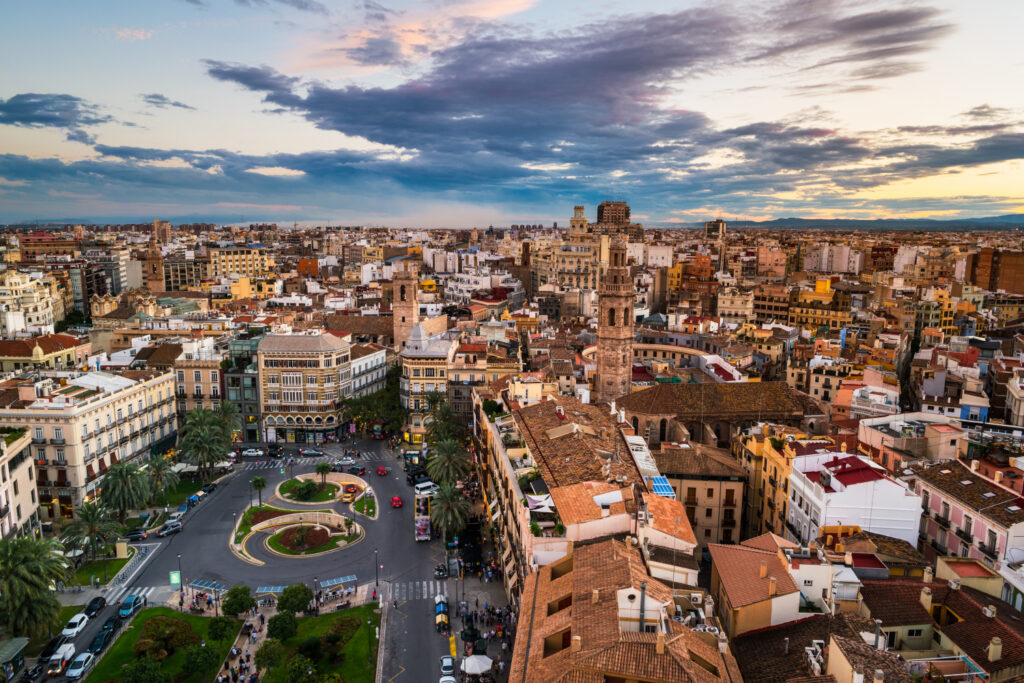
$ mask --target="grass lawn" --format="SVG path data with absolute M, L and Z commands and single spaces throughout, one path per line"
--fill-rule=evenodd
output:
M 294 489 L 301 483 L 299 480 L 292 479 L 282 483 L 278 491 L 288 499 L 304 502 L 324 502 L 334 500 L 339 488 L 337 485 L 329 484 L 318 490 L 316 494 L 310 498 L 306 499 L 300 499 L 293 494 Z
M 24 658 L 36 657 L 50 640 L 51 636 L 45 636 L 40 638 L 32 638 L 23 651 Z M 71 605 L 69 606 L 62 606 L 60 612 L 60 618 L 61 626 L 53 633 L 56 635 L 70 619 L 70 618 L 84 609 L 86 605 Z
M 73 582 L 86 586 L 90 583 L 90 577 L 94 576 L 103 584 L 105 575 L 108 582 L 135 554 L 135 549 L 129 545 L 129 553 L 127 558 L 118 559 L 112 558 L 105 560 L 101 558 L 91 562 L 87 562 L 77 569 L 74 575 Z M 106 563 L 106 570 L 104 570 L 104 563 Z
M 207 639 L 208 627 L 211 618 L 183 614 L 164 607 L 154 607 L 141 610 L 131 623 L 125 626 L 124 630 L 86 678 L 86 683 L 101 683 L 119 680 L 122 667 L 136 658 L 131 648 L 138 640 L 144 623 L 155 616 L 167 616 L 186 621 L 199 636 L 207 641 L 207 647 L 213 647 L 220 654 L 213 667 L 199 675 L 195 675 L 178 679 L 185 656 L 184 649 L 180 649 L 162 661 L 163 670 L 168 671 L 177 683 L 207 683 L 212 680 L 227 656 L 232 640 L 218 642 Z M 239 630 L 243 624 L 239 620 Z
M 298 552 L 287 547 L 280 542 L 279 538 L 283 531 L 268 538 L 268 545 L 274 550 L 281 553 L 289 555 L 312 555 L 336 548 L 343 541 L 350 543 L 359 538 L 358 534 L 348 535 L 337 535 L 331 536 L 329 540 L 321 545 L 304 552 Z
M 375 672 L 377 648 L 378 644 L 375 635 L 376 629 L 379 625 L 379 615 L 374 612 L 377 602 L 367 605 L 316 617 L 299 617 L 297 634 L 284 642 L 286 648 L 285 663 L 293 656 L 299 643 L 309 638 L 323 638 L 337 624 L 342 639 L 335 645 L 321 641 L 320 655 L 314 662 L 318 674 L 338 673 L 346 683 L 373 683 Z M 269 672 L 263 679 L 264 683 L 285 683 L 285 670 L 283 663 Z M 334 661 L 330 651 L 340 649 L 344 656 L 340 662 Z M 367 619 L 372 623 L 367 625 Z
M 251 532 L 252 527 L 255 522 L 256 515 L 261 512 L 278 512 L 283 514 L 291 511 L 266 505 L 250 507 L 244 512 L 243 517 L 239 524 L 235 540 L 238 544 L 247 535 Z
M 364 496 L 358 500 L 353 504 L 353 508 L 355 511 L 366 515 L 372 518 L 376 513 L 376 502 L 375 498 L 372 494 L 371 496 Z
M 145 520 L 141 517 L 133 517 L 125 519 L 125 528 L 129 531 L 143 526 Z

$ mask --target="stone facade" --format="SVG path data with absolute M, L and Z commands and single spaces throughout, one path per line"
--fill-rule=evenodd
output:
M 409 338 L 411 330 L 419 321 L 419 308 L 417 299 L 418 283 L 418 271 L 416 266 L 411 263 L 396 264 L 393 277 L 394 281 L 394 301 L 392 306 L 393 314 L 394 336 L 396 350 L 400 352 L 404 349 Z
M 630 393 L 633 354 L 632 349 L 634 333 L 634 306 L 635 291 L 626 261 L 626 245 L 622 239 L 615 239 L 609 250 L 609 263 L 607 271 L 599 286 L 597 352 L 597 371 L 594 388 L 594 401 L 608 403 Z

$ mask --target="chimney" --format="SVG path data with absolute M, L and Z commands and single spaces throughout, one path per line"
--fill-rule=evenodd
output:
M 997 613 L 997 609 L 995 605 L 990 604 L 986 606 L 983 610 L 983 614 L 988 618 L 995 618 Z
M 952 590 L 959 590 L 961 585 L 960 580 L 958 579 L 953 579 L 949 581 L 949 588 Z
M 988 659 L 991 662 L 995 662 L 1001 660 L 1002 646 L 1001 639 L 998 637 L 992 637 L 987 649 Z
M 1003 471 L 996 471 L 994 474 L 994 480 L 996 483 L 1000 483 L 1003 481 L 1005 474 Z
M 599 598 L 599 591 L 598 589 L 594 589 L 593 591 L 592 589 L 592 604 L 596 604 L 598 602 Z
M 880 646 L 884 646 L 884 641 L 882 640 L 882 636 L 881 625 L 882 623 L 881 619 L 875 619 L 875 631 L 874 646 L 877 650 Z
M 769 583 L 768 592 L 769 596 L 775 596 L 777 593 L 777 581 L 774 576 L 769 578 Z
M 932 591 L 928 586 L 921 588 L 920 597 L 920 602 L 923 608 L 931 615 L 932 609 Z
M 581 651 L 582 644 L 581 637 L 577 635 L 573 635 L 571 639 L 571 646 L 570 648 L 571 652 L 577 653 Z
M 923 576 L 923 583 L 931 583 L 934 579 L 934 570 L 929 566 L 924 569 Z
M 864 683 L 864 673 L 862 665 L 858 664 L 854 669 L 853 678 L 853 683 Z
M 660 655 L 664 655 L 665 653 L 666 638 L 664 633 L 659 631 L 656 636 L 656 654 Z
M 32 383 L 31 382 L 18 384 L 17 388 L 19 401 L 34 402 L 37 398 L 35 388 Z
M 853 566 L 853 556 L 852 552 L 846 552 L 844 556 L 844 564 L 848 566 Z
M 971 470 L 973 471 L 977 471 L 980 463 L 980 461 L 976 459 L 971 461 Z
M 785 636 L 784 641 L 784 654 L 787 655 L 789 654 L 790 638 Z
M 728 650 L 728 640 L 725 634 L 720 632 L 717 636 L 718 646 L 719 652 L 724 655 Z
M 767 574 L 767 561 L 761 561 L 759 571 L 759 578 L 766 578 Z
M 873 676 L 873 683 L 884 683 L 884 672 L 880 669 L 875 669 Z

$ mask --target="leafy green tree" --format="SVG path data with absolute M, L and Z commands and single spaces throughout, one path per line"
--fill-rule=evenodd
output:
M 237 404 L 226 400 L 221 400 L 219 403 L 215 412 L 223 422 L 226 428 L 228 437 L 228 445 L 224 450 L 228 449 L 233 441 L 233 436 L 235 431 L 240 430 L 242 424 L 241 417 Z
M 268 637 L 257 651 L 255 657 L 256 666 L 260 669 L 272 669 L 280 664 L 286 654 L 284 645 L 278 640 L 272 637 Z
M 279 612 L 289 612 L 293 614 L 305 611 L 308 607 L 313 598 L 312 590 L 304 583 L 296 583 L 285 588 L 277 602 L 277 608 Z
M 267 622 L 267 631 L 268 637 L 283 641 L 287 640 L 297 633 L 297 619 L 293 613 L 285 611 L 274 615 Z
M 210 622 L 208 628 L 208 634 L 210 638 L 216 641 L 224 641 L 237 635 L 241 627 L 238 620 L 230 617 L 222 616 L 213 618 Z
M 53 540 L 39 540 L 27 537 L 0 539 L 0 622 L 11 636 L 44 636 L 60 626 L 60 604 L 53 589 L 55 582 L 66 580 L 68 573 L 67 564 L 60 544 Z
M 122 683 L 172 683 L 171 675 L 163 669 L 159 661 L 150 656 L 146 656 L 135 660 L 124 666 L 120 676 Z
M 458 534 L 466 527 L 470 514 L 470 504 L 464 494 L 453 486 L 448 484 L 440 485 L 438 492 L 431 499 L 430 511 L 431 523 L 436 527 L 442 530 L 448 538 Z
M 77 511 L 76 519 L 66 526 L 64 530 L 63 540 L 67 546 L 85 551 L 94 560 L 99 553 L 108 543 L 108 539 L 115 537 L 122 531 L 122 526 L 111 517 L 109 510 L 94 502 L 89 501 L 82 504 Z
M 231 587 L 226 593 L 221 604 L 221 608 L 224 614 L 231 616 L 236 616 L 251 609 L 255 606 L 256 602 L 252 596 L 250 587 L 244 584 L 240 584 Z
M 326 488 L 326 475 L 332 471 L 332 467 L 330 463 L 325 461 L 321 461 L 316 464 L 315 472 L 321 477 L 321 486 Z
M 182 669 L 184 673 L 191 675 L 200 674 L 206 671 L 214 669 L 219 661 L 218 655 L 213 648 L 207 647 L 200 645 L 193 645 L 188 647 L 184 650 L 185 658 L 182 664 Z
M 217 411 L 198 408 L 188 414 L 180 430 L 179 447 L 185 460 L 198 468 L 204 479 L 216 463 L 223 459 L 231 444 L 231 428 L 224 423 Z
M 439 484 L 452 484 L 465 478 L 470 471 L 470 463 L 466 453 L 459 443 L 451 439 L 447 439 L 436 444 L 426 463 L 426 469 L 432 480 Z
M 466 439 L 466 429 L 461 418 L 446 401 L 442 401 L 432 410 L 429 422 L 426 425 L 426 437 L 428 442 L 435 445 L 446 440 L 453 440 L 459 443 L 464 443 Z
M 123 524 L 129 510 L 141 508 L 146 504 L 150 497 L 150 481 L 144 472 L 134 463 L 119 463 L 110 467 L 102 482 L 101 502 L 116 513 L 118 522 Z
M 285 678 L 288 683 L 303 683 L 312 679 L 312 674 L 316 672 L 313 662 L 307 657 L 301 654 L 296 654 L 288 659 L 285 670 Z
M 149 476 L 151 493 L 150 503 L 156 503 L 158 496 L 166 502 L 166 489 L 175 487 L 180 481 L 179 474 L 173 470 L 174 463 L 161 455 L 153 455 L 147 460 L 146 472 Z
M 252 486 L 258 495 L 258 506 L 262 507 L 262 491 L 267 485 L 267 481 L 265 477 L 261 476 L 255 476 L 251 481 Z

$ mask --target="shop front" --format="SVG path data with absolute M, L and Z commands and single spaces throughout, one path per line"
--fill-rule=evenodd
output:
M 265 423 L 265 442 L 270 443 L 307 444 L 316 444 L 335 443 L 338 439 L 339 427 L 334 416 L 320 417 L 298 417 L 268 416 Z

